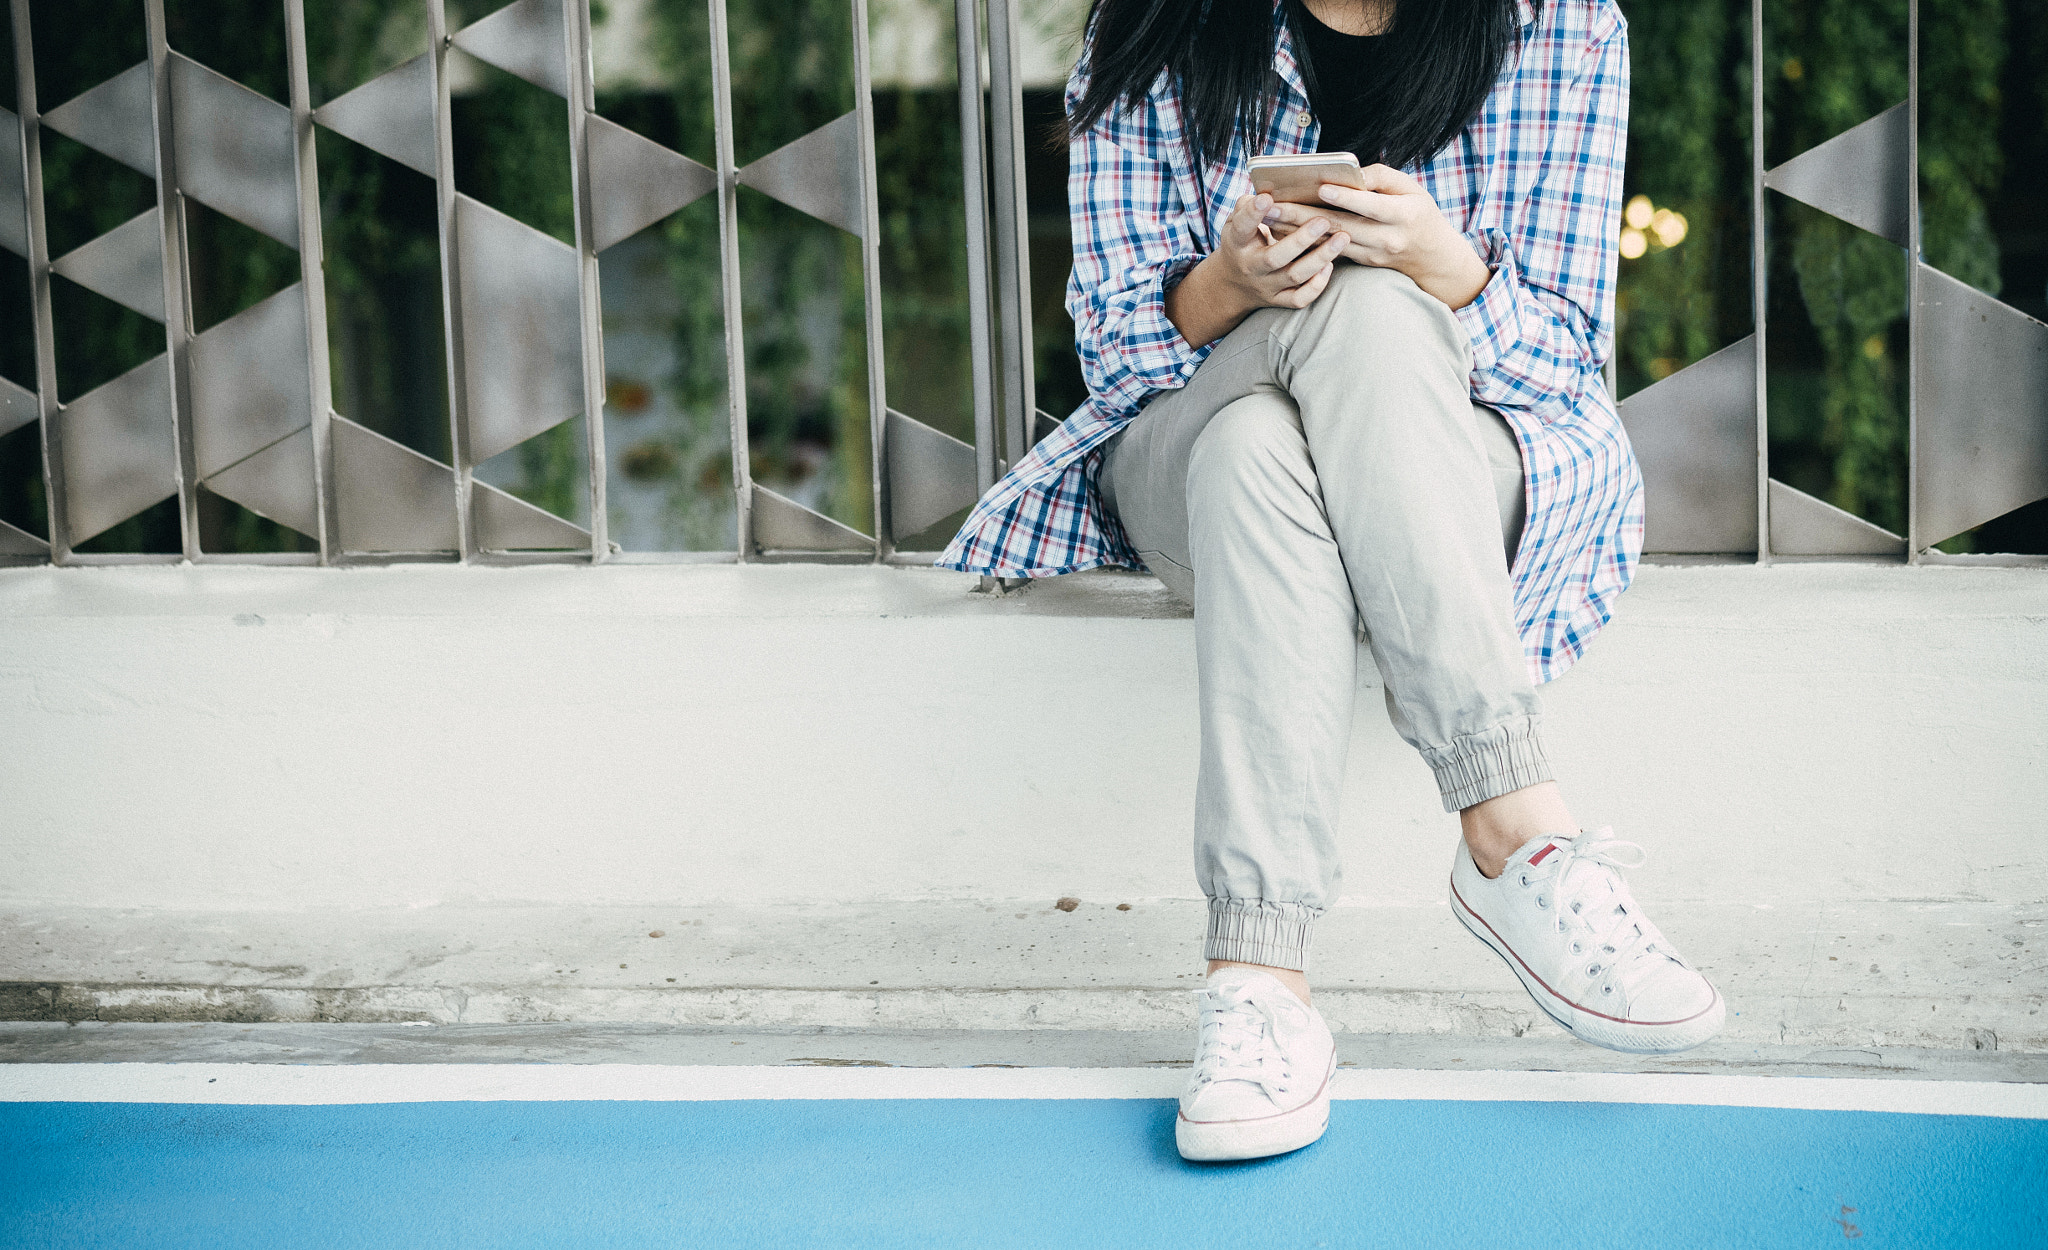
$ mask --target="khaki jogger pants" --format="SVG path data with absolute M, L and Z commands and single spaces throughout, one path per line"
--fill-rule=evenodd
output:
M 1196 873 L 1210 902 L 1206 957 L 1304 969 L 1314 921 L 1337 897 L 1340 872 L 1334 836 L 1352 716 L 1358 640 L 1362 631 L 1382 676 L 1393 725 L 1432 767 L 1447 810 L 1456 810 L 1551 778 L 1537 732 L 1538 701 L 1511 618 L 1509 560 L 1522 524 L 1524 470 L 1506 421 L 1469 397 L 1469 341 L 1453 313 L 1402 273 L 1344 264 L 1309 308 L 1259 310 L 1223 339 L 1183 388 L 1158 395 L 1110 445 L 1099 479 L 1104 499 L 1153 573 L 1195 605 L 1201 737 L 1195 840 Z

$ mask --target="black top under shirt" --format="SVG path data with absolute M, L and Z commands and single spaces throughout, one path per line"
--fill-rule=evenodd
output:
M 1300 0 L 1293 5 L 1299 20 L 1297 30 L 1303 46 L 1300 50 L 1312 109 L 1320 123 L 1318 151 L 1348 150 L 1345 145 L 1362 133 L 1367 117 L 1363 97 L 1382 37 L 1350 35 L 1336 30 L 1316 18 Z M 1362 164 L 1378 160 L 1376 154 L 1358 153 Z

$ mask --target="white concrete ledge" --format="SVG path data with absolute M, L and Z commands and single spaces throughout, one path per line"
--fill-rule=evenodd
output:
M 14 1014 L 113 1019 L 600 1019 L 781 1025 L 1152 1028 L 1177 1017 L 1199 927 L 1187 859 L 1195 754 L 1192 635 L 1186 612 L 1147 578 L 1084 575 L 995 600 L 969 593 L 974 579 L 919 569 L 639 565 L 633 568 L 40 569 L 0 571 L 0 907 L 14 913 L 0 944 Z M 2048 889 L 2048 571 L 1800 565 L 1647 568 L 1585 663 L 1546 691 L 1548 745 L 1578 814 L 1651 850 L 1634 882 L 1677 941 L 1748 1002 L 1739 1030 L 1757 1044 L 1962 1046 L 1995 1032 L 2002 1047 L 2041 1048 L 2041 905 Z M 1328 1005 L 1359 1030 L 1506 1036 L 1533 1024 L 1527 999 L 1441 914 L 1442 880 L 1456 823 L 1439 811 L 1427 771 L 1388 729 L 1371 676 L 1364 680 L 1345 808 L 1346 892 L 1321 949 Z M 685 960 L 676 986 L 554 979 L 551 950 L 586 916 L 732 918 L 744 938 Z M 1051 980 L 972 917 L 1038 913 L 1059 896 L 1134 904 L 1131 963 L 1113 981 Z M 458 935 L 518 915 L 541 953 L 414 976 L 318 942 L 323 927 L 370 943 L 378 932 Z M 817 972 L 817 946 L 836 943 L 899 971 L 864 943 L 891 920 L 921 932 L 916 978 Z M 249 979 L 235 962 L 303 969 Z M 1050 946 L 1084 970 L 1101 953 Z

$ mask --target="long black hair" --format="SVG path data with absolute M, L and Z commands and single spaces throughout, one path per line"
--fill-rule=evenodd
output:
M 1264 135 L 1278 95 L 1273 0 L 1094 0 L 1089 20 L 1088 85 L 1069 122 L 1069 134 L 1080 135 L 1113 109 L 1138 106 L 1163 70 L 1176 82 L 1195 162 L 1222 157 L 1240 125 L 1248 136 Z M 1479 110 L 1518 42 L 1518 0 L 1398 0 L 1363 88 L 1365 130 L 1355 136 L 1328 136 L 1369 164 L 1378 161 L 1400 168 L 1433 156 L 1451 142 Z M 1310 90 L 1316 90 L 1315 67 L 1307 63 L 1300 0 L 1282 0 Z

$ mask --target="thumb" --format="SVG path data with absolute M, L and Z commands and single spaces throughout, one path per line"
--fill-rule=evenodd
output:
M 1364 189 L 1369 191 L 1388 194 L 1406 194 L 1421 190 L 1421 185 L 1416 179 L 1400 170 L 1382 163 L 1377 163 L 1361 170 Z
M 1230 242 L 1240 245 L 1246 244 L 1257 235 L 1258 227 L 1264 215 L 1271 208 L 1271 199 L 1266 194 L 1239 198 L 1226 224 L 1226 233 Z

